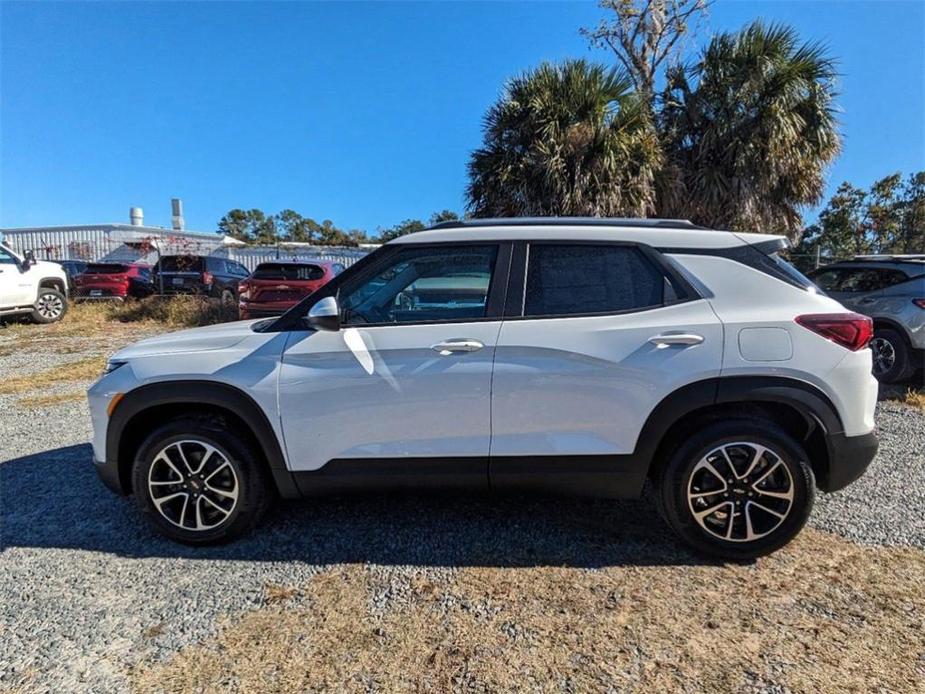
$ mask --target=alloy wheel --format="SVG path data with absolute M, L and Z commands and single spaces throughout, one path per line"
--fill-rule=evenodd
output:
M 790 471 L 780 455 L 767 447 L 753 442 L 736 442 L 721 445 L 710 451 L 697 462 L 689 478 L 687 494 L 689 508 L 699 526 L 713 537 L 730 542 L 750 542 L 766 536 L 778 528 L 785 520 L 793 507 L 795 486 Z
M 64 307 L 64 303 L 60 296 L 56 294 L 49 293 L 40 295 L 36 304 L 36 310 L 43 318 L 50 319 L 56 319 L 62 314 Z
M 174 442 L 166 446 L 155 456 L 148 473 L 148 491 L 154 506 L 159 514 L 170 523 L 185 530 L 194 531 L 205 531 L 216 527 L 228 519 L 237 505 L 239 494 L 239 483 L 236 472 L 225 454 L 210 444 L 200 440 L 190 439 Z
M 875 375 L 880 376 L 890 371 L 896 363 L 896 352 L 894 346 L 887 340 L 881 337 L 874 337 L 869 344 L 873 358 L 873 371 Z

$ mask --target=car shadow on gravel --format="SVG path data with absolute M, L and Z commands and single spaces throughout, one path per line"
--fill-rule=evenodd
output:
M 131 498 L 117 497 L 102 485 L 93 469 L 91 447 L 85 444 L 56 449 L 0 463 L 0 548 L 17 547 L 76 549 L 128 556 L 321 564 L 363 562 L 390 565 L 459 566 L 567 566 L 592 568 L 619 565 L 682 565 L 711 563 L 690 553 L 674 539 L 648 500 L 611 501 L 598 499 L 477 495 L 395 496 L 356 496 L 281 503 L 262 527 L 244 539 L 219 547 L 191 548 L 168 541 L 149 529 Z

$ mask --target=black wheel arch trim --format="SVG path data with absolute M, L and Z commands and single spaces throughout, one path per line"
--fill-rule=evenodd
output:
M 196 380 L 183 380 L 148 384 L 129 391 L 119 402 L 109 419 L 106 438 L 106 465 L 115 467 L 120 473 L 119 478 L 124 479 L 121 473 L 123 465 L 131 465 L 132 461 L 119 460 L 119 452 L 125 430 L 135 417 L 152 408 L 167 405 L 198 404 L 227 410 L 249 426 L 266 459 L 271 474 L 281 496 L 285 498 L 294 498 L 300 495 L 285 460 L 278 438 L 262 408 L 247 394 L 237 387 L 220 382 Z M 131 491 L 120 481 L 121 493 L 126 494 Z
M 633 456 L 650 467 L 658 462 L 655 457 L 663 441 L 667 440 L 671 427 L 684 417 L 697 411 L 719 405 L 775 403 L 787 406 L 799 413 L 807 423 L 809 432 L 816 426 L 826 440 L 826 460 L 811 460 L 821 489 L 828 491 L 831 486 L 829 480 L 838 477 L 837 471 L 832 471 L 833 464 L 838 467 L 841 455 L 837 443 L 845 437 L 843 424 L 835 406 L 825 393 L 811 383 L 784 376 L 727 376 L 702 380 L 682 387 L 665 397 L 652 412 L 641 430 Z

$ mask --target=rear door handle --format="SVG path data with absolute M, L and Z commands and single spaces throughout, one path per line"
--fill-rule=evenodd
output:
M 704 340 L 703 336 L 691 333 L 684 333 L 680 334 L 664 334 L 651 337 L 648 341 L 653 344 L 661 346 L 674 345 L 694 345 L 702 343 Z
M 472 352 L 477 351 L 483 348 L 484 344 L 477 340 L 469 338 L 463 339 L 454 339 L 443 341 L 433 345 L 431 348 L 443 356 L 458 352 Z

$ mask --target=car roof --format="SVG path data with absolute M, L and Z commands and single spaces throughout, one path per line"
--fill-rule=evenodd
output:
M 338 263 L 336 261 L 305 259 L 288 259 L 269 260 L 265 260 L 258 263 L 257 267 L 264 265 L 291 265 L 295 266 L 302 265 L 312 265 L 331 266 Z
M 769 241 L 785 241 L 785 237 L 780 235 L 720 231 L 699 227 L 685 220 L 607 218 L 559 218 L 526 218 L 480 219 L 443 223 L 422 231 L 405 235 L 391 241 L 387 245 L 450 242 L 483 241 L 619 241 L 642 243 L 661 248 L 681 249 L 688 248 L 725 248 Z
M 842 261 L 823 266 L 814 270 L 813 273 L 819 273 L 827 270 L 848 269 L 891 269 L 917 273 L 925 273 L 925 261 L 914 259 L 899 260 L 893 259 L 885 259 L 879 260 L 870 259 L 866 260 L 860 260 Z

